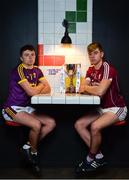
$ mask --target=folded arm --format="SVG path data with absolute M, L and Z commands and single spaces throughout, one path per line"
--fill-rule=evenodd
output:
M 20 84 L 21 86 L 29 96 L 33 96 L 39 94 L 44 94 L 52 92 L 51 91 L 50 85 L 49 84 L 45 78 L 43 79 L 39 82 L 37 86 L 33 86 L 27 81 L 29 80 L 24 81 L 21 83 Z
M 86 80 L 83 80 L 80 86 L 80 93 L 88 93 L 88 94 L 100 96 L 100 97 L 104 95 L 109 87 L 110 87 L 112 80 L 110 79 L 102 79 L 100 83 L 94 83 L 91 85 L 90 81 L 85 79 Z

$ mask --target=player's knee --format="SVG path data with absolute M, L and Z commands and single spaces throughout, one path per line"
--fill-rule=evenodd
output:
M 97 122 L 96 124 L 95 122 L 91 124 L 91 131 L 92 135 L 96 135 L 99 131 L 100 133 L 100 129 L 98 125 L 97 126 Z
M 78 132 L 81 128 L 82 130 L 83 125 L 81 121 L 76 121 L 74 125 L 74 127 Z
M 41 126 L 41 125 L 40 121 L 36 121 L 34 125 L 33 126 L 33 130 L 37 132 L 40 132 Z
M 50 118 L 52 119 L 49 119 L 47 125 L 51 132 L 56 126 L 56 123 L 54 119 Z

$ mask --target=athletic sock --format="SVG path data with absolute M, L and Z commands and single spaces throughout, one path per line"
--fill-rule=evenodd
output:
M 90 152 L 89 153 L 86 158 L 86 161 L 90 163 L 91 162 L 94 160 L 95 156 L 95 154 Z
M 38 151 L 34 152 L 31 151 L 32 156 L 33 155 L 36 155 L 36 157 L 38 153 L 36 152 Z
M 100 150 L 95 156 L 96 159 L 102 159 L 104 156 Z
M 23 147 L 23 149 L 29 149 L 31 146 L 28 144 L 24 144 Z

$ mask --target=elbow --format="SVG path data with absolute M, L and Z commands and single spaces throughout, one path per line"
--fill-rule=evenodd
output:
M 30 89 L 27 93 L 27 95 L 31 97 L 40 93 L 40 91 L 35 90 L 30 88 Z
M 51 93 L 51 88 L 49 86 L 46 90 L 46 93 Z
M 37 95 L 37 93 L 33 92 L 27 92 L 27 95 L 31 97 L 35 95 Z

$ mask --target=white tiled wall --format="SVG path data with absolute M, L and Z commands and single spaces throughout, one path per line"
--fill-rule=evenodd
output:
M 92 12 L 93 4 L 92 0 L 87 0 L 87 22 L 76 22 L 76 34 L 69 34 L 72 40 L 72 44 L 70 48 L 68 49 L 64 48 L 61 44 L 61 38 L 63 37 L 65 29 L 62 25 L 63 18 L 64 20 L 65 18 L 65 11 L 76 11 L 76 0 L 38 0 L 38 44 L 43 44 L 43 51 L 44 55 L 63 55 L 65 58 L 65 63 L 81 63 L 81 68 L 82 76 L 85 76 L 85 73 L 89 65 L 89 62 L 86 49 L 87 45 L 92 42 Z M 58 78 L 58 74 L 57 72 L 57 76 L 51 75 L 48 74 L 47 69 L 54 68 L 54 67 L 47 66 L 49 67 L 41 67 L 43 66 L 39 67 L 44 71 L 44 74 L 48 76 L 47 77 L 51 83 L 53 88 L 57 89 L 57 86 L 59 86 Z M 57 69 L 61 67 L 55 67 Z M 45 71 L 43 70 L 46 69 Z

